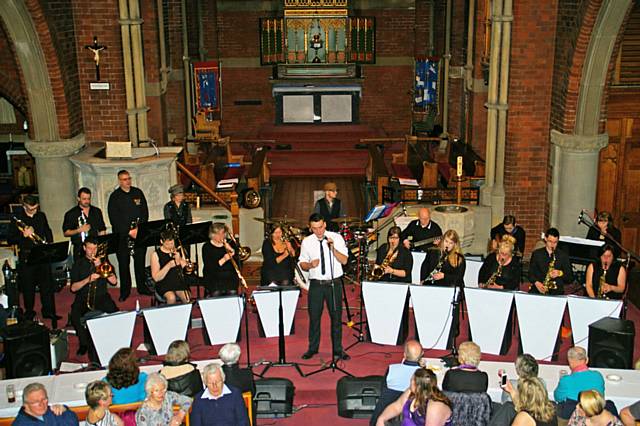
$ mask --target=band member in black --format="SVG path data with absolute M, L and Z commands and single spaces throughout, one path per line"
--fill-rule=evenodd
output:
M 332 232 L 338 232 L 339 228 L 338 223 L 333 221 L 335 219 L 346 216 L 341 200 L 337 198 L 337 191 L 338 193 L 337 185 L 333 182 L 328 182 L 324 184 L 325 197 L 315 202 L 314 212 L 321 215 L 326 225 L 326 229 Z
M 514 256 L 514 248 L 515 238 L 509 235 L 504 235 L 499 245 L 496 253 L 490 253 L 483 263 L 479 272 L 478 281 L 479 287 L 483 288 L 513 290 L 519 290 L 521 275 L 521 265 L 519 257 Z
M 40 298 L 42 306 L 42 316 L 56 322 L 60 317 L 56 315 L 54 289 L 51 281 L 50 266 L 46 264 L 29 264 L 27 260 L 32 249 L 35 245 L 53 242 L 53 236 L 46 215 L 39 210 L 39 200 L 34 196 L 28 195 L 23 198 L 22 208 L 18 209 L 13 216 L 12 225 L 9 230 L 8 241 L 12 244 L 18 244 L 18 283 L 23 296 L 25 315 L 26 319 L 32 319 L 36 316 L 34 310 L 36 286 L 40 288 Z
M 178 297 L 184 303 L 188 303 L 190 299 L 189 295 L 189 291 L 182 268 L 186 266 L 187 262 L 176 249 L 175 244 L 175 236 L 172 231 L 166 230 L 161 233 L 160 238 L 161 246 L 152 253 L 150 259 L 151 274 L 156 284 L 156 292 L 164 298 L 167 304 L 175 304 Z
M 310 283 L 308 298 L 309 322 L 309 343 L 308 350 L 302 355 L 302 359 L 311 359 L 319 350 L 322 311 L 326 302 L 329 311 L 331 322 L 331 335 L 333 354 L 334 359 L 349 360 L 350 356 L 343 351 L 342 342 L 342 284 L 343 266 L 348 262 L 348 250 L 342 236 L 338 233 L 326 230 L 326 223 L 320 214 L 315 213 L 310 216 L 309 221 L 312 234 L 304 238 L 302 242 L 299 260 L 302 270 L 309 271 Z
M 74 259 L 84 257 L 85 253 L 83 247 L 84 240 L 89 236 L 93 237 L 106 234 L 106 227 L 101 209 L 91 205 L 91 192 L 87 187 L 83 187 L 78 190 L 77 198 L 78 204 L 74 207 L 65 213 L 62 227 L 64 236 L 70 238 L 73 246 L 73 251 Z
M 261 274 L 261 284 L 264 286 L 274 284 L 285 286 L 289 286 L 294 285 L 294 273 L 295 251 L 291 243 L 284 238 L 282 226 L 278 224 L 274 224 L 270 230 L 269 237 L 264 240 L 262 247 L 263 262 Z
M 427 254 L 422 264 L 420 278 L 422 283 L 426 285 L 451 286 L 464 287 L 464 276 L 466 265 L 464 257 L 461 251 L 459 236 L 455 230 L 450 229 L 446 231 L 441 240 L 439 247 L 430 249 Z
M 626 269 L 621 262 L 614 257 L 614 247 L 608 244 L 606 244 L 598 248 L 598 259 L 587 266 L 586 277 L 586 289 L 589 297 L 594 298 L 619 299 L 623 297 L 626 287 Z
M 504 235 L 511 235 L 516 241 L 514 255 L 522 257 L 525 249 L 526 233 L 522 227 L 516 223 L 516 218 L 512 215 L 506 215 L 501 223 L 491 229 L 492 251 L 497 250 L 497 245 L 501 242 Z
M 436 238 L 442 236 L 442 230 L 438 224 L 431 220 L 430 215 L 430 210 L 425 207 L 419 209 L 418 215 L 418 219 L 411 221 L 401 234 L 402 243 L 405 248 L 425 252 L 430 248 L 440 243 L 440 238 Z M 434 239 L 432 241 L 426 242 L 426 240 Z
M 597 227 L 590 227 L 587 234 L 586 238 L 591 240 L 604 241 L 606 242 L 604 243 L 613 247 L 614 258 L 618 258 L 620 255 L 620 248 L 615 244 L 613 240 L 620 244 L 621 240 L 621 231 L 614 226 L 612 215 L 609 212 L 603 211 L 597 215 L 595 220 Z M 605 234 L 609 234 L 611 237 L 605 237 Z
M 238 259 L 235 257 L 237 249 L 226 239 L 226 226 L 224 223 L 216 222 L 210 226 L 209 233 L 210 241 L 205 243 L 202 249 L 203 271 L 206 293 L 214 296 L 237 293 L 239 282 L 238 274 L 233 265 L 231 258 L 235 260 L 237 266 L 239 267 Z
M 557 248 L 560 235 L 556 228 L 549 228 L 545 233 L 544 239 L 545 243 L 544 247 L 534 250 L 531 257 L 529 271 L 529 280 L 531 284 L 530 293 L 539 294 L 564 294 L 564 285 L 573 282 L 573 274 L 571 265 L 567 254 Z M 543 283 L 548 282 L 547 288 Z
M 411 283 L 411 274 L 413 263 L 413 258 L 410 251 L 400 243 L 401 233 L 400 227 L 394 226 L 388 230 L 387 242 L 378 248 L 376 260 L 376 265 L 383 265 L 388 258 L 389 263 L 384 269 L 384 274 L 380 281 L 395 282 L 402 282 Z
M 102 313 L 112 313 L 119 310 L 108 293 L 108 285 L 116 286 L 117 282 L 116 276 L 111 272 L 106 277 L 98 273 L 102 260 L 97 257 L 98 246 L 94 237 L 88 236 L 83 243 L 84 256 L 76 258 L 71 271 L 71 291 L 76 295 L 71 308 L 71 321 L 79 340 L 77 355 L 81 356 L 87 353 L 90 341 L 89 331 L 81 319 L 89 312 Z
M 165 219 L 171 221 L 175 226 L 180 227 L 192 223 L 192 218 L 191 207 L 184 199 L 184 187 L 179 184 L 169 187 L 169 192 L 171 200 L 165 204 L 163 211 Z
M 122 169 L 118 174 L 119 187 L 110 195 L 108 205 L 108 213 L 113 233 L 118 234 L 118 249 L 117 254 L 120 285 L 120 301 L 125 301 L 131 293 L 131 276 L 129 271 L 131 244 L 137 237 L 138 224 L 148 221 L 148 210 L 146 198 L 140 189 L 131 185 L 131 177 L 128 171 Z M 138 294 L 150 295 L 151 293 L 146 284 L 145 271 L 146 249 L 134 250 L 134 269 Z

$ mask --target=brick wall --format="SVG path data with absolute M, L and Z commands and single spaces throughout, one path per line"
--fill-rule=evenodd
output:
M 22 85 L 22 74 L 16 60 L 13 43 L 9 39 L 4 27 L 0 21 L 0 96 L 4 97 L 16 108 L 26 114 L 28 109 L 27 100 Z M 19 127 L 22 128 L 22 122 Z

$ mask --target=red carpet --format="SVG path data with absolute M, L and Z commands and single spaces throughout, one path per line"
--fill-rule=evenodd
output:
M 338 417 L 336 403 L 336 381 L 344 375 L 338 372 L 326 371 L 307 378 L 300 377 L 294 368 L 284 367 L 273 368 L 267 373 L 267 377 L 286 377 L 293 381 L 296 387 L 294 405 L 300 410 L 288 419 L 259 419 L 259 425 L 277 424 L 288 425 L 323 425 L 329 420 L 333 425 L 354 424 L 368 424 L 367 420 L 352 420 Z M 329 361 L 331 352 L 330 343 L 328 314 L 323 315 L 322 337 L 319 355 L 306 362 L 299 357 L 307 348 L 308 317 L 306 310 L 306 294 L 303 294 L 299 302 L 296 317 L 295 334 L 286 338 L 287 361 L 299 362 L 306 373 L 318 369 L 323 361 Z M 351 361 L 341 362 L 340 366 L 355 376 L 382 375 L 389 363 L 401 361 L 402 355 L 402 347 L 382 346 L 370 343 L 359 343 L 347 352 L 351 355 Z M 250 349 L 252 363 L 262 360 L 278 361 L 278 338 L 265 339 L 258 336 L 256 314 L 251 312 L 249 318 Z M 216 358 L 220 346 L 204 346 L 203 333 L 205 329 L 189 329 L 188 340 L 192 349 L 192 358 L 196 360 Z M 72 296 L 67 288 L 57 295 L 58 313 L 65 318 L 72 301 Z M 150 298 L 146 296 L 138 297 L 132 296 L 123 304 L 119 304 L 121 309 L 134 310 L 137 299 L 142 307 L 150 306 Z M 359 287 L 348 285 L 347 292 L 352 315 L 357 315 Z M 517 355 L 517 337 L 514 336 L 512 347 L 506 356 L 482 356 L 488 360 L 513 361 Z M 68 360 L 74 362 L 87 362 L 86 357 L 79 359 L 75 356 L 78 341 L 74 336 L 70 336 L 70 356 Z M 136 347 L 143 342 L 142 322 L 140 318 L 135 327 L 132 347 Z M 637 330 L 640 323 L 640 311 L 630 304 L 627 317 L 635 322 Z M 356 340 L 349 328 L 343 326 L 343 344 L 346 348 Z M 566 363 L 566 350 L 572 345 L 570 339 L 563 339 L 560 351 L 559 362 Z M 457 342 L 459 343 L 467 339 L 468 331 L 467 315 L 465 315 Z M 148 363 L 159 363 L 162 358 L 150 356 L 145 352 L 139 352 L 138 356 L 146 358 Z M 243 326 L 241 344 L 243 351 L 242 364 L 246 365 L 246 345 Z M 426 357 L 441 357 L 445 352 L 432 350 L 425 353 Z M 201 317 L 197 305 L 192 313 L 194 318 Z M 634 346 L 636 355 L 640 353 L 638 338 Z M 112 296 L 116 297 L 117 291 L 112 291 Z M 262 367 L 256 367 L 257 372 L 262 371 Z

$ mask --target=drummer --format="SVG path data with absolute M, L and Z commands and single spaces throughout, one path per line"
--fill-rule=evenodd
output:
M 422 251 L 426 252 L 429 248 L 439 244 L 442 231 L 438 224 L 431 220 L 429 208 L 424 207 L 419 209 L 418 215 L 418 219 L 411 221 L 401 234 L 402 241 L 405 248 L 415 251 Z M 426 243 L 430 239 L 434 239 L 434 241 Z
M 334 232 L 338 232 L 339 228 L 338 223 L 334 222 L 334 219 L 346 216 L 341 200 L 337 198 L 337 194 L 338 190 L 337 185 L 333 182 L 326 182 L 324 188 L 325 196 L 317 201 L 315 202 L 314 213 L 320 214 L 323 218 L 326 225 L 326 230 Z

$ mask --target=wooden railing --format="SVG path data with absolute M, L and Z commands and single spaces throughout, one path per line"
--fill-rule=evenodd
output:
M 367 181 L 375 186 L 376 190 L 377 200 L 376 199 L 377 204 L 382 204 L 382 189 L 388 185 L 390 175 L 385 164 L 383 154 L 375 144 L 368 144 L 368 160 L 365 172 Z

